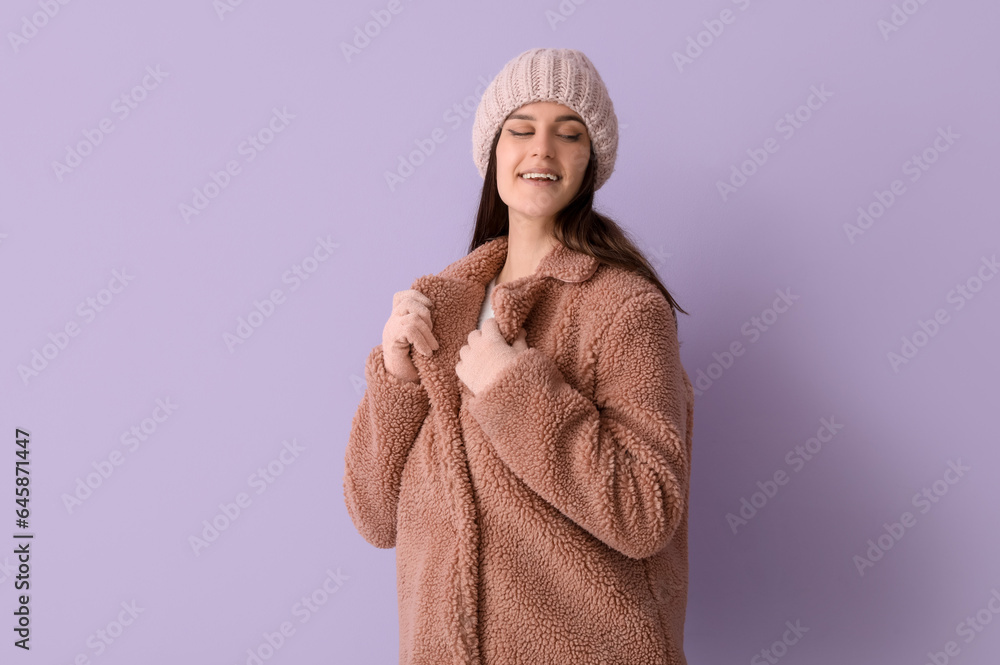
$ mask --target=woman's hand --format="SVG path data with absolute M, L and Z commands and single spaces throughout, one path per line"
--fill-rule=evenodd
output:
M 418 372 L 410 356 L 411 347 L 428 357 L 440 347 L 432 332 L 432 321 L 429 307 L 433 303 L 424 295 L 414 288 L 394 293 L 392 312 L 383 330 L 383 360 L 386 370 L 391 374 L 402 380 L 415 382 L 419 380 Z
M 484 389 L 498 377 L 508 365 L 512 363 L 520 353 L 528 349 L 526 341 L 526 331 L 523 327 L 512 345 L 508 345 L 500 332 L 498 322 L 492 317 L 483 322 L 482 330 L 476 329 L 470 332 L 467 344 L 459 350 L 460 361 L 455 366 L 456 374 L 475 395 Z

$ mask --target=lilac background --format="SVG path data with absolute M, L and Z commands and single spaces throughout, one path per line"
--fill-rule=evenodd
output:
M 389 3 L 243 2 L 220 16 L 210 0 L 152 3 L 10 0 L 0 12 L 5 41 L 0 58 L 2 157 L 0 212 L 2 489 L 0 662 L 70 663 L 81 653 L 95 663 L 242 663 L 287 621 L 295 629 L 266 663 L 396 663 L 398 639 L 394 551 L 373 549 L 354 531 L 342 499 L 343 458 L 350 422 L 363 390 L 363 359 L 379 340 L 395 291 L 465 255 L 481 183 L 471 159 L 471 118 L 483 86 L 511 57 L 533 46 L 578 47 L 593 60 L 610 90 L 621 125 L 617 171 L 597 196 L 597 205 L 631 232 L 690 316 L 679 316 L 683 361 L 692 379 L 711 370 L 718 378 L 697 398 L 690 517 L 690 585 L 685 647 L 691 664 L 754 662 L 796 621 L 809 629 L 778 662 L 920 664 L 954 640 L 961 665 L 995 663 L 1000 650 L 998 549 L 997 338 L 1000 280 L 987 281 L 961 309 L 947 296 L 1000 249 L 994 200 L 1000 155 L 998 5 L 992 2 L 699 2 L 408 2 L 361 52 L 346 58 L 341 46 Z M 13 428 L 31 431 L 31 653 L 13 647 Z M 906 188 L 881 218 L 850 242 L 844 227 L 898 178 Z M 771 136 L 780 148 L 725 201 L 716 186 Z M 195 553 L 190 541 L 241 491 L 253 500 L 210 545 Z M 726 518 L 780 469 L 790 480 L 734 533 Z M 940 308 L 951 317 L 911 360 L 894 370 L 888 359 Z M 202 212 L 185 220 L 179 209 L 233 159 L 241 169 Z M 862 575 L 855 562 L 907 510 L 916 524 Z M 815 434 L 824 416 L 844 427 L 797 472 L 784 457 Z M 734 20 L 681 71 L 673 57 L 726 8 Z M 61 179 L 52 166 L 108 117 L 115 129 Z M 224 339 L 276 288 L 285 298 L 233 352 Z M 903 166 L 949 127 L 958 139 L 913 183 Z M 970 469 L 924 514 L 911 501 L 958 460 Z M 444 140 L 394 189 L 384 177 L 437 129 Z M 755 342 L 742 329 L 772 304 L 780 288 L 799 297 Z M 269 124 L 274 107 L 295 116 L 251 162 L 239 146 Z M 134 278 L 92 321 L 76 309 L 107 286 L 117 268 Z M 19 372 L 71 321 L 80 329 L 37 375 L 24 380 Z M 67 508 L 65 498 L 117 450 L 123 461 L 81 504 Z M 833 94 L 788 138 L 775 123 L 807 102 L 814 85 Z M 249 481 L 293 440 L 303 449 L 259 495 Z M 134 451 L 119 437 L 154 414 L 157 398 L 177 406 Z M 338 246 L 297 289 L 282 276 L 312 255 L 319 237 Z M 123 119 L 111 102 L 141 84 L 149 66 L 166 74 L 127 115 Z M 100 654 L 94 638 L 132 602 L 143 612 Z M 878 26 L 904 5 L 919 9 L 886 38 Z M 977 613 L 992 620 L 969 643 L 956 627 Z M 324 600 L 303 624 L 295 603 L 314 592 Z M 40 29 L 23 27 L 44 4 L 59 9 Z M 744 350 L 726 369 L 709 366 L 736 341 Z M 341 577 L 331 596 L 321 591 L 329 570 Z

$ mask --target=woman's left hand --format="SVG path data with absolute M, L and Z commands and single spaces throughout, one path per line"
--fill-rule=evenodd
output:
M 492 317 L 483 322 L 482 330 L 476 329 L 470 332 L 467 343 L 459 351 L 460 360 L 455 367 L 456 374 L 475 395 L 484 389 L 498 377 L 508 365 L 513 363 L 517 356 L 528 349 L 526 341 L 526 331 L 523 327 L 512 345 L 508 345 L 501 333 L 496 319 Z

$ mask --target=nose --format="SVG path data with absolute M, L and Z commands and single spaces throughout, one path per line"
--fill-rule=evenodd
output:
M 542 129 L 536 131 L 533 137 L 531 145 L 531 151 L 533 156 L 539 156 L 547 158 L 554 158 L 554 143 L 556 138 L 555 133 L 549 130 Z

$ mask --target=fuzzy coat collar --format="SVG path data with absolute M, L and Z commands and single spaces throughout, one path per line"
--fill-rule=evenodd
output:
M 413 361 L 425 384 L 447 402 L 457 404 L 458 384 L 454 369 L 459 359 L 459 350 L 466 344 L 469 333 L 477 327 L 479 315 L 488 284 L 501 270 L 506 260 L 508 236 L 500 236 L 481 245 L 437 274 L 424 275 L 415 279 L 410 288 L 420 291 L 432 301 L 433 333 L 440 346 L 430 357 L 414 352 Z M 495 286 L 491 298 L 494 315 L 506 343 L 511 344 L 541 296 L 553 286 L 553 280 L 565 283 L 579 283 L 587 280 L 597 271 L 600 261 L 588 254 L 571 249 L 559 243 L 544 256 L 533 274 Z
M 427 295 L 435 304 L 435 309 L 448 319 L 445 327 L 456 326 L 464 330 L 465 335 L 475 328 L 487 285 L 501 270 L 506 260 L 508 236 L 500 236 L 483 244 L 436 275 L 427 275 L 417 278 L 411 287 Z M 496 286 L 492 298 L 495 316 L 506 340 L 511 343 L 551 278 L 567 283 L 578 283 L 589 279 L 597 270 L 599 260 L 585 253 L 576 251 L 558 243 L 540 262 L 533 274 Z

